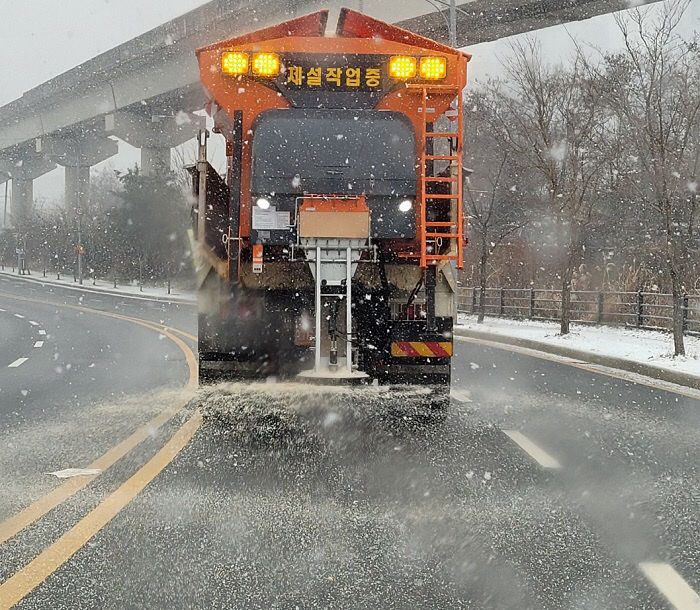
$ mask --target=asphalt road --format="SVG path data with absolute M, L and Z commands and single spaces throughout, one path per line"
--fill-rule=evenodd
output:
M 0 447 L 0 472 L 4 493 L 0 494 L 0 522 L 54 486 L 56 479 L 45 474 L 71 467 L 83 467 L 164 408 L 159 395 L 167 395 L 182 386 L 187 372 L 182 351 L 159 333 L 127 321 L 90 313 L 87 307 L 116 315 L 134 316 L 156 322 L 171 318 L 192 331 L 193 308 L 165 304 L 52 288 L 0 276 Z
M 0 546 L 0 608 L 15 590 L 28 590 L 18 608 L 338 608 L 631 609 L 697 608 L 700 585 L 700 503 L 699 453 L 700 403 L 698 399 L 503 349 L 460 340 L 456 345 L 453 403 L 445 422 L 427 421 L 411 407 L 424 397 L 403 394 L 391 402 L 391 413 L 378 409 L 378 393 L 317 392 L 283 384 L 251 389 L 228 384 L 209 390 L 81 490 Z M 0 426 L 0 475 L 3 481 L 0 521 L 58 484 L 44 472 L 85 465 L 181 396 L 187 373 L 183 350 L 151 328 L 63 306 L 77 304 L 77 294 L 0 280 Z M 99 296 L 86 296 L 80 304 L 193 331 L 193 308 Z M 205 412 L 201 427 L 187 419 L 197 404 Z M 33 348 L 39 329 L 48 332 L 44 348 Z M 54 303 L 50 305 L 8 298 L 7 294 Z M 23 356 L 30 359 L 12 370 L 6 366 Z

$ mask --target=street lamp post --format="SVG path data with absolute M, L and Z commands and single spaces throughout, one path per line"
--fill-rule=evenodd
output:
M 457 7 L 456 0 L 429 0 L 424 0 L 427 2 L 439 11 L 443 18 L 445 19 L 449 34 L 449 45 L 455 49 L 457 46 L 457 12 L 463 13 L 462 14 L 467 17 L 471 17 L 468 13 L 462 9 Z M 444 13 L 437 7 L 435 3 L 449 8 L 449 18 L 445 17 Z
M 81 154 L 80 143 L 76 138 L 75 143 L 75 155 L 76 159 L 75 180 L 76 194 L 77 202 L 76 213 L 78 221 L 78 243 L 77 247 L 78 263 L 78 280 L 80 285 L 83 285 L 82 258 L 83 254 L 82 237 L 82 216 L 84 212 L 83 207 L 83 203 L 84 195 L 82 190 L 83 186 L 81 182 L 80 174 L 81 166 Z
M 6 228 L 7 222 L 7 214 L 8 198 L 8 194 L 9 180 L 5 182 L 5 194 L 4 201 L 3 224 L 3 228 Z
M 78 260 L 78 276 L 79 284 L 82 285 L 83 283 L 82 258 L 83 254 L 82 237 L 82 222 L 83 210 L 79 207 L 76 212 L 78 219 L 78 244 L 77 248 Z
M 449 27 L 450 47 L 455 48 L 457 47 L 456 24 L 456 0 L 450 0 L 449 15 Z

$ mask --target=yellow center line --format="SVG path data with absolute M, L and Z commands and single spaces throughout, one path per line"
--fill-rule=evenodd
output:
M 9 609 L 20 601 L 67 561 L 122 510 L 126 506 L 166 467 L 189 442 L 201 425 L 203 419 L 198 410 L 175 434 L 154 457 L 60 538 L 0 586 L 0 610 Z
M 164 327 L 164 328 L 182 336 L 196 343 L 198 341 L 198 337 L 180 329 L 167 326 Z
M 93 481 L 98 474 L 68 480 L 36 500 L 19 512 L 0 523 L 0 544 L 2 544 L 64 502 Z M 170 406 L 90 464 L 88 468 L 104 471 L 112 466 L 183 409 L 191 398 L 191 393 L 185 398 Z M 130 322 L 161 333 L 176 344 L 184 354 L 189 373 L 186 389 L 192 392 L 198 386 L 196 357 L 188 345 L 173 333 L 178 329 L 167 328 L 160 324 L 137 318 L 70 305 L 63 305 L 1 293 L 0 295 L 24 301 L 36 302 L 53 306 L 84 310 Z M 192 337 L 183 331 L 179 331 L 183 335 Z

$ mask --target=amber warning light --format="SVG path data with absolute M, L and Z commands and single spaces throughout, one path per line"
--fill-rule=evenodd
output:
M 225 51 L 221 56 L 221 70 L 223 74 L 240 76 L 250 74 L 259 77 L 275 77 L 280 74 L 282 63 L 279 54 L 270 52 L 254 52 L 251 59 L 248 53 L 237 51 Z M 447 61 L 445 57 L 435 56 L 426 56 L 418 58 L 412 56 L 397 55 L 389 57 L 388 70 L 390 77 L 399 80 L 413 80 L 417 78 L 424 80 L 444 80 L 447 75 Z M 360 86 L 361 67 L 325 67 L 328 83 L 334 83 L 340 87 L 342 70 L 347 70 L 347 86 Z M 300 86 L 304 80 L 303 66 L 287 66 L 288 82 Z M 310 67 L 306 81 L 309 86 L 321 86 L 322 67 Z M 375 68 L 366 68 L 367 86 L 375 87 L 379 85 L 379 67 Z
M 249 59 L 246 53 L 229 51 L 223 53 L 221 59 L 221 68 L 223 73 L 227 74 L 236 75 L 247 74 Z
M 422 57 L 420 61 L 420 77 L 427 80 L 440 80 L 446 78 L 446 59 L 443 57 Z
M 280 60 L 278 55 L 274 53 L 267 53 L 261 52 L 253 55 L 252 70 L 254 75 L 261 76 L 275 76 L 279 74 L 280 70 Z
M 418 78 L 425 80 L 441 80 L 446 77 L 447 69 L 447 62 L 446 58 L 437 56 L 429 56 L 421 57 L 419 64 L 417 58 L 410 56 L 392 56 L 389 60 L 389 75 L 393 78 L 400 80 L 406 80 Z
M 415 57 L 407 56 L 391 56 L 389 63 L 389 73 L 393 78 L 402 79 L 408 79 L 416 77 L 417 65 L 416 67 L 417 62 Z
M 254 53 L 251 61 L 248 54 L 240 51 L 225 51 L 221 57 L 221 69 L 224 74 L 233 75 L 245 75 L 249 73 L 249 69 L 252 68 L 252 74 L 256 76 L 265 76 L 263 77 L 277 76 L 280 72 L 280 57 L 275 53 L 262 52 Z

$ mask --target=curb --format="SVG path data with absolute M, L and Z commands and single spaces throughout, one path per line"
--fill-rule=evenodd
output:
M 602 355 L 561 346 L 553 345 L 535 340 L 519 338 L 477 330 L 454 328 L 454 335 L 476 339 L 480 339 L 534 350 L 583 361 L 589 363 L 622 370 L 695 389 L 700 391 L 700 377 L 690 374 L 668 370 L 660 367 L 645 364 L 616 357 Z
M 105 295 L 110 295 L 122 298 L 128 298 L 137 300 L 141 300 L 195 305 L 197 300 L 188 297 L 175 295 L 165 296 L 142 294 L 144 295 L 138 295 L 113 289 L 105 289 L 94 286 L 67 285 L 55 282 L 45 280 L 47 279 L 30 276 L 22 276 L 4 271 L 0 271 L 0 275 L 9 278 L 67 290 Z

